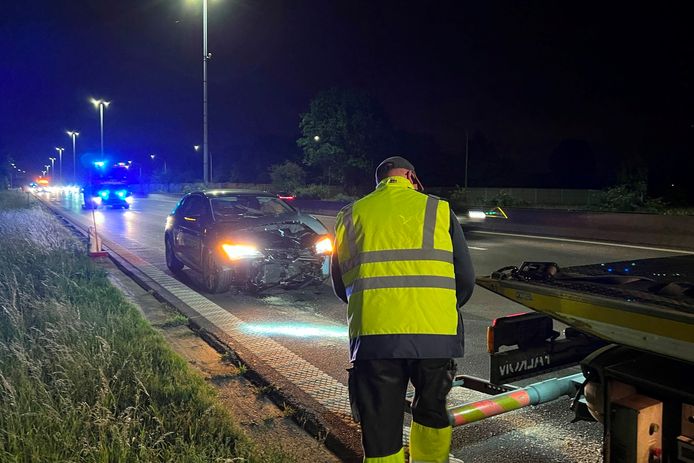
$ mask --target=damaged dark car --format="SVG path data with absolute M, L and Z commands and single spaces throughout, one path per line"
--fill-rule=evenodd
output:
M 173 272 L 180 272 L 185 265 L 201 274 L 203 286 L 208 292 L 215 293 L 227 291 L 231 286 L 252 292 L 257 292 L 272 288 L 294 289 L 322 283 L 329 274 L 329 259 L 332 252 L 332 239 L 324 225 L 314 217 L 303 213 L 271 194 L 246 190 L 211 190 L 187 194 L 182 198 L 167 219 L 165 231 L 165 250 L 167 267 Z

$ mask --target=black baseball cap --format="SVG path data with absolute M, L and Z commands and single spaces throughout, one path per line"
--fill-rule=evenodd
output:
M 380 163 L 376 169 L 375 173 L 376 183 L 378 183 L 386 177 L 388 172 L 392 169 L 399 168 L 415 171 L 414 166 L 406 159 L 400 156 L 393 156 L 388 158 L 387 158 Z

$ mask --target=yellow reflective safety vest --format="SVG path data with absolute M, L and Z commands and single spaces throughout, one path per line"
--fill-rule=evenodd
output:
M 408 180 L 402 177 L 388 177 L 379 183 L 374 192 L 347 206 L 338 214 L 336 224 L 335 248 L 348 300 L 348 317 L 351 361 L 384 358 L 449 358 L 463 356 L 462 335 L 462 322 L 457 309 L 452 243 L 450 233 L 450 209 L 446 201 L 416 191 Z

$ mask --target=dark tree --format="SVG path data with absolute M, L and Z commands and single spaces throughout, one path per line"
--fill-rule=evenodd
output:
M 393 137 L 390 125 L 381 106 L 373 99 L 363 92 L 354 89 L 334 88 L 317 94 L 310 104 L 309 111 L 301 115 L 300 128 L 302 135 L 297 141 L 298 146 L 303 150 L 305 163 L 309 166 L 318 167 L 322 173 L 323 181 L 329 184 L 342 184 L 346 183 L 363 185 L 368 182 L 377 162 L 391 154 Z

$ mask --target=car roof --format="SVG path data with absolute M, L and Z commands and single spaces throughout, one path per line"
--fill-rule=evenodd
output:
M 200 194 L 208 198 L 218 197 L 223 196 L 246 195 L 261 196 L 272 197 L 276 196 L 272 194 L 267 192 L 247 189 L 212 189 L 210 190 L 197 191 L 190 194 Z

